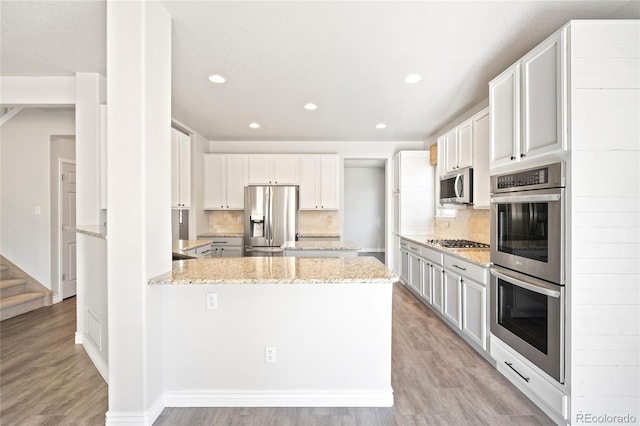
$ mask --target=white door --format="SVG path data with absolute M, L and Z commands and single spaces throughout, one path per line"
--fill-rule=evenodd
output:
M 61 297 L 64 299 L 76 295 L 76 235 L 75 231 L 68 231 L 61 229 L 62 238 L 61 253 L 62 261 L 61 276 L 62 288 Z M 62 163 L 62 173 L 61 177 L 62 199 L 61 211 L 63 228 L 67 225 L 75 228 L 76 222 L 76 177 L 75 164 L 67 163 Z

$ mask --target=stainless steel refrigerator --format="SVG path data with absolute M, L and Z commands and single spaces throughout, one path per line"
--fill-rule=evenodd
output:
M 245 216 L 244 220 L 245 228 L 244 236 L 246 256 L 282 256 L 281 246 L 287 241 L 295 241 L 297 232 L 298 200 L 298 186 L 246 186 L 245 191 Z

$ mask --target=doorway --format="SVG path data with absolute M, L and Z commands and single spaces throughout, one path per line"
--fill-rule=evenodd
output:
M 385 264 L 385 244 L 386 228 L 385 199 L 386 193 L 385 189 L 386 175 L 385 171 L 386 159 L 344 159 L 344 236 L 343 240 L 356 243 L 361 248 L 360 255 L 374 256 Z
M 75 160 L 75 135 L 52 135 L 50 146 L 50 218 L 51 240 L 50 252 L 51 262 L 51 289 L 53 293 L 53 303 L 59 303 L 63 298 L 62 272 L 63 264 L 67 267 L 71 266 L 72 275 L 75 275 L 75 234 L 63 230 L 63 202 L 62 189 L 63 163 L 73 166 L 73 174 L 69 176 L 67 181 L 74 180 L 71 189 L 73 196 L 70 201 L 75 205 Z M 70 259 L 62 259 L 63 237 L 69 254 L 72 255 Z M 72 219 L 75 227 L 75 208 L 67 206 L 73 210 L 73 216 L 69 218 L 70 214 L 67 208 L 65 221 Z M 69 275 L 65 271 L 65 280 Z M 66 294 L 75 293 L 71 291 Z
M 76 168 L 75 163 L 61 160 L 61 164 L 59 200 L 61 237 L 60 252 L 60 291 L 61 299 L 65 299 L 76 295 L 76 284 L 77 280 L 76 273 L 76 234 L 75 230 L 76 222 Z

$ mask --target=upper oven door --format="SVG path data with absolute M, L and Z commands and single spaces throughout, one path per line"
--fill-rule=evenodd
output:
M 561 285 L 565 283 L 564 260 L 564 188 L 495 194 L 491 199 L 491 260 L 494 264 Z

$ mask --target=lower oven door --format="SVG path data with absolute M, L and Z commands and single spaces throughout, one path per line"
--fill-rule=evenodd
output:
M 492 333 L 535 365 L 559 382 L 564 384 L 564 287 L 543 281 L 512 271 L 497 267 L 491 267 L 491 295 L 490 328 Z

